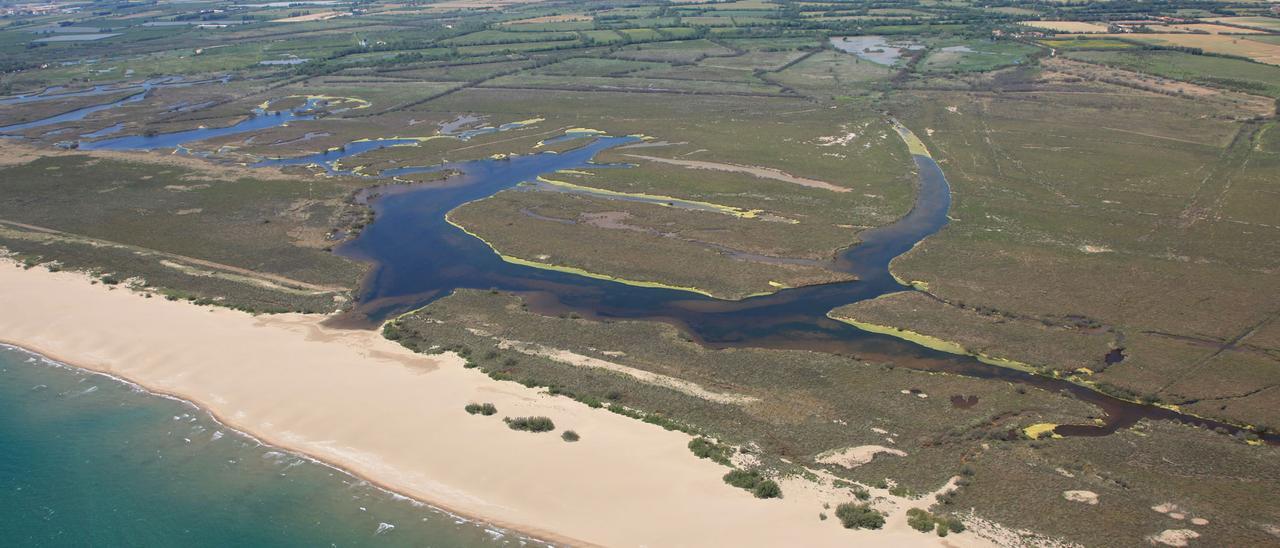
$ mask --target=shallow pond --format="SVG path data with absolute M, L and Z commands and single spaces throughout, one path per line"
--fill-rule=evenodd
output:
M 829 38 L 831 43 L 838 50 L 853 54 L 860 58 L 882 65 L 891 66 L 895 64 L 905 52 L 923 49 L 922 45 L 907 42 L 895 41 L 891 42 L 882 36 L 841 36 Z

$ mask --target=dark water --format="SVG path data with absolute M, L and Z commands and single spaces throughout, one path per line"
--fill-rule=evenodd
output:
M 390 494 L 333 469 L 256 442 L 228 429 L 185 403 L 148 394 L 114 379 L 52 364 L 25 352 L 0 346 L 0 538 L 5 546 L 382 546 L 502 546 L 541 545 L 507 531 L 469 522 Z
M 1125 359 L 1124 350 L 1123 348 L 1116 348 L 1109 351 L 1104 358 L 1104 363 L 1108 365 L 1119 363 Z
M 198 128 L 190 130 L 152 135 L 131 135 L 81 143 L 79 148 L 87 150 L 101 149 L 110 150 L 149 150 L 179 147 L 187 143 L 202 141 L 218 137 L 243 133 L 280 126 L 290 122 L 314 119 L 317 115 L 318 100 L 309 100 L 303 105 L 291 110 L 267 112 L 261 109 L 254 110 L 251 117 L 230 126 L 214 128 Z

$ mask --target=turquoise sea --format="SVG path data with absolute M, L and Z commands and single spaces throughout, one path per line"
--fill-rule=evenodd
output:
M 148 393 L 120 381 L 54 363 L 21 350 L 0 346 L 0 544 L 7 546 L 501 546 L 542 545 L 517 534 L 465 520 L 394 495 L 334 469 L 264 445 L 228 429 L 189 404 Z

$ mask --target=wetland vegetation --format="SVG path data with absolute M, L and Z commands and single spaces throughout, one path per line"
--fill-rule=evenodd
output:
M 724 480 L 761 498 L 775 498 L 794 479 L 848 494 L 833 515 L 846 528 L 880 528 L 911 495 L 955 487 L 899 518 L 924 533 L 980 535 L 1001 544 L 1047 539 L 1084 545 L 1137 544 L 1186 528 L 1205 546 L 1280 543 L 1276 438 L 1280 423 L 1280 292 L 1279 131 L 1280 19 L 1264 4 L 1207 1 L 1192 5 L 1125 2 L 1032 3 L 743 0 L 728 2 L 463 2 L 344 2 L 323 6 L 105 2 L 30 13 L 5 7 L 0 47 L 0 248 L 33 268 L 86 270 L 105 283 L 155 295 L 258 312 L 333 313 L 335 325 L 383 328 L 385 335 L 418 352 L 456 351 L 482 372 L 691 435 L 691 453 L 729 468 Z M 515 431 L 552 432 L 550 418 L 504 418 Z M 495 415 L 493 404 L 472 403 L 468 414 Z

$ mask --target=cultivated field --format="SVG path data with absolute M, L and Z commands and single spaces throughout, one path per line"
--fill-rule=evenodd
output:
M 1206 19 L 1209 21 L 1244 27 L 1255 28 L 1270 31 L 1280 31 L 1280 19 L 1269 17 L 1221 17 Z
M 1065 33 L 1104 33 L 1108 32 L 1108 26 L 1104 24 L 1086 22 L 1070 21 L 1027 21 L 1022 24 L 1041 29 Z
M 1271 65 L 1280 65 L 1280 45 L 1252 39 L 1244 36 L 1230 36 L 1215 34 L 1187 34 L 1148 34 L 1104 35 L 1105 37 L 1126 38 L 1156 45 L 1195 48 L 1211 53 L 1243 57 Z

